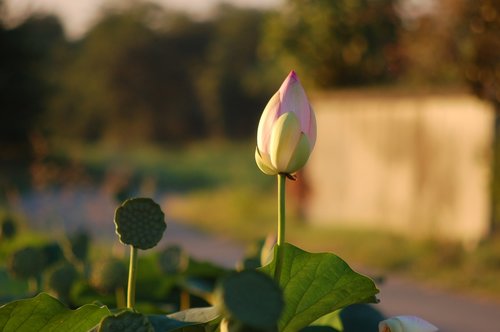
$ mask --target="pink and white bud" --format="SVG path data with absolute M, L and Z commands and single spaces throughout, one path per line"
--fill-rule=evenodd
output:
M 268 102 L 261 116 L 257 133 L 257 146 L 255 156 L 257 164 L 265 174 L 274 175 L 280 173 L 291 174 L 301 169 L 306 163 L 314 147 L 316 139 L 316 119 L 304 90 L 295 72 L 291 71 L 279 89 Z

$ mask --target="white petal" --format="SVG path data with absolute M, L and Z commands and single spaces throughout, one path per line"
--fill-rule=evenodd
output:
M 265 108 L 261 116 L 258 127 L 257 134 L 257 146 L 259 150 L 263 153 L 269 153 L 269 142 L 271 135 L 272 126 L 277 119 L 279 115 L 280 107 L 280 93 L 278 90 L 271 98 Z
M 282 110 L 281 113 L 288 112 L 293 112 L 297 117 L 301 126 L 301 130 L 307 134 L 309 132 L 311 125 L 311 114 L 312 110 L 305 92 L 296 74 L 292 71 L 284 82 L 280 88 L 281 106 Z
M 309 141 L 306 135 L 302 133 L 298 142 L 294 150 L 286 169 L 285 169 L 283 173 L 292 174 L 298 171 L 303 168 L 309 158 L 311 152 L 310 145 Z
M 397 316 L 384 320 L 379 323 L 379 332 L 437 332 L 438 328 L 432 324 L 423 319 L 419 317 L 413 316 Z
M 255 153 L 255 157 L 256 163 L 260 170 L 264 173 L 268 175 L 274 175 L 278 174 L 278 172 L 272 165 L 269 156 L 266 154 L 262 153 L 261 154 L 257 146 Z

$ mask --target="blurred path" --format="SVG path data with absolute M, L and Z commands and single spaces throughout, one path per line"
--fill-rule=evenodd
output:
M 440 328 L 439 332 L 500 332 L 500 303 L 496 303 L 465 296 L 453 294 L 427 287 L 420 286 L 400 278 L 387 277 L 382 285 L 378 285 L 381 292 L 378 296 L 381 302 L 374 307 L 387 316 L 404 315 L 414 315 L 419 316 L 431 322 Z M 166 234 L 166 241 L 171 244 L 175 243 L 180 245 L 195 257 L 202 259 L 208 259 L 228 267 L 234 267 L 235 263 L 244 256 L 244 247 L 223 237 L 214 237 L 190 227 L 177 223 L 170 222 Z
M 230 240 L 226 237 L 220 236 L 215 236 L 203 232 L 193 227 L 169 221 L 165 235 L 160 243 L 170 245 L 175 244 L 179 245 L 195 258 L 202 260 L 207 260 L 229 268 L 234 268 L 236 264 L 244 255 L 244 248 L 235 242 Z
M 480 332 L 493 332 L 500 331 L 500 303 L 475 298 L 467 296 L 450 293 L 428 287 L 422 287 L 403 279 L 393 277 L 389 277 L 385 281 L 379 288 L 380 292 L 379 296 L 380 302 L 376 307 L 381 310 L 384 314 L 389 316 L 410 314 L 424 318 L 440 328 L 439 332 L 465 332 L 469 331 Z

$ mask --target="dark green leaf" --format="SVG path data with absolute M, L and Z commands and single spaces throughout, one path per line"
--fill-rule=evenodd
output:
M 285 308 L 279 322 L 279 330 L 283 332 L 297 331 L 307 326 L 317 319 L 331 312 L 355 303 L 376 302 L 375 295 L 379 292 L 372 280 L 355 272 L 339 257 L 330 253 L 308 253 L 286 242 L 284 250 L 284 258 L 280 284 L 284 292 Z M 270 275 L 274 275 L 276 258 L 269 264 L 261 269 Z
M 42 293 L 33 298 L 15 301 L 0 307 L 0 330 L 4 332 L 14 331 L 18 332 L 29 331 L 47 332 L 52 331 L 77 332 L 85 332 L 98 324 L 102 318 L 110 314 L 110 312 L 107 307 L 90 304 L 85 305 L 75 310 L 71 310 L 67 308 L 60 302 L 46 293 Z
M 225 317 L 251 327 L 259 329 L 268 329 L 276 326 L 284 306 L 283 295 L 281 290 L 274 280 L 267 275 L 259 271 L 253 270 L 245 270 L 231 274 L 223 279 L 218 288 L 217 292 L 220 294 L 219 301 Z
M 352 305 L 345 308 L 340 311 L 340 318 L 342 322 L 342 325 L 345 331 L 356 332 L 377 331 L 379 322 L 386 319 L 382 313 L 374 308 L 374 306 L 367 304 L 355 304 L 357 305 Z

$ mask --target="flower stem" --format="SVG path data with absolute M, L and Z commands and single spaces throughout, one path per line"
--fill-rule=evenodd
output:
M 130 257 L 129 274 L 128 280 L 127 301 L 127 308 L 134 309 L 135 303 L 135 291 L 137 270 L 138 256 L 138 249 L 131 245 Z
M 283 264 L 284 255 L 285 233 L 285 188 L 286 174 L 278 174 L 278 226 L 277 249 L 277 256 L 275 273 L 274 277 L 275 281 L 279 283 Z

